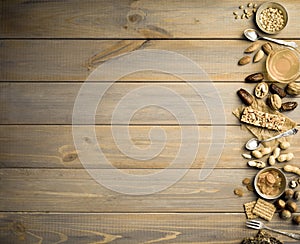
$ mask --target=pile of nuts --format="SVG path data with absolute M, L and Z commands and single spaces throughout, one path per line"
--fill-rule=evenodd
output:
M 239 65 L 245 65 L 251 62 L 251 58 L 252 59 L 254 63 L 260 62 L 264 57 L 266 53 L 267 56 L 273 49 L 272 45 L 268 42 L 262 45 L 260 49 L 260 43 L 258 42 L 254 42 L 247 48 L 244 51 L 247 55 L 242 57 L 238 62 Z M 249 54 L 253 53 L 255 52 L 253 59 L 249 56 Z M 253 80 L 252 82 L 257 82 Z
M 284 16 L 282 10 L 280 10 L 276 8 L 269 7 L 269 8 L 263 10 L 260 15 L 259 18 L 261 25 L 266 31 L 271 32 L 275 32 L 279 31 L 284 28 L 285 24 L 285 21 Z
M 236 11 L 234 11 L 233 14 L 236 20 L 237 19 L 246 19 L 244 18 L 248 19 L 255 13 L 257 9 L 257 4 L 255 3 L 251 3 L 251 2 L 247 4 L 246 7 L 242 5 L 239 6 L 239 9 L 243 12 L 239 15 L 240 14 Z

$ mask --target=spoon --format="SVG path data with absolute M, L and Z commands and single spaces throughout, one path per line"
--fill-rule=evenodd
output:
M 244 32 L 245 37 L 251 41 L 256 41 L 260 39 L 263 39 L 274 42 L 278 44 L 279 44 L 292 47 L 295 48 L 299 47 L 298 46 L 295 42 L 289 42 L 282 40 L 275 39 L 267 37 L 261 36 L 253 29 L 246 29 Z
M 245 146 L 248 150 L 252 151 L 258 148 L 262 144 L 260 143 L 266 142 L 283 137 L 284 137 L 296 134 L 298 131 L 298 129 L 296 127 L 285 132 L 273 137 L 263 140 L 258 140 L 257 138 L 253 138 L 248 141 Z

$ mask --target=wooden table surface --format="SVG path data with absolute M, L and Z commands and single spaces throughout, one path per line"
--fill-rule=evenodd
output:
M 243 238 L 254 235 L 258 232 L 246 228 L 243 204 L 258 198 L 253 192 L 245 191 L 243 198 L 233 195 L 233 188 L 242 187 L 242 180 L 246 177 L 253 177 L 257 171 L 246 166 L 246 161 L 241 158 L 244 143 L 252 136 L 241 128 L 239 121 L 231 114 L 232 110 L 241 104 L 235 93 L 240 88 L 253 89 L 253 84 L 244 84 L 244 78 L 249 74 L 265 70 L 263 62 L 239 67 L 236 62 L 244 55 L 243 50 L 251 44 L 242 37 L 243 29 L 255 27 L 253 19 L 235 20 L 233 14 L 240 4 L 247 5 L 247 1 L 221 0 L 188 0 L 184 1 L 172 0 L 151 1 L 147 0 L 67 0 L 1 0 L 0 47 L 0 239 L 0 243 L 216 243 L 240 243 Z M 116 60 L 119 55 L 124 55 L 137 50 L 151 51 L 156 50 L 173 52 L 191 60 L 206 72 L 208 80 L 197 78 L 183 68 L 176 71 L 183 76 L 188 77 L 199 87 L 210 84 L 218 91 L 222 104 L 208 110 L 204 99 L 214 99 L 215 93 L 208 92 L 202 102 L 187 82 L 171 74 L 150 70 L 135 72 L 124 76 L 115 82 L 104 77 L 97 82 L 99 86 L 113 83 L 105 95 L 104 101 L 95 112 L 95 131 L 98 143 L 85 136 L 90 127 L 87 119 L 81 126 L 82 136 L 90 147 L 99 146 L 107 159 L 124 174 L 141 175 L 159 172 L 169 166 L 180 148 L 183 127 L 192 145 L 196 128 L 200 133 L 199 149 L 186 174 L 164 190 L 144 195 L 133 195 L 115 191 L 97 182 L 82 165 L 72 132 L 72 119 L 75 100 L 83 84 L 97 67 Z M 113 110 L 127 93 L 146 88 L 166 89 L 185 98 L 196 116 L 193 123 L 179 124 L 176 116 L 165 109 L 150 105 L 138 110 L 132 117 L 129 125 L 121 122 L 111 126 Z M 112 129 L 123 131 L 124 127 L 130 131 L 130 143 L 145 150 L 150 145 L 149 130 L 159 127 L 166 133 L 164 148 L 157 156 L 147 160 L 131 158 L 120 150 L 112 135 Z M 280 0 L 289 11 L 289 23 L 285 30 L 275 37 L 295 41 L 300 45 L 300 1 Z M 106 176 L 113 184 L 118 180 L 104 161 L 91 159 L 89 163 L 93 172 Z M 283 230 L 300 233 L 300 228 L 287 221 L 283 221 L 276 215 L 269 225 Z M 212 149 L 213 170 L 205 180 L 199 181 L 199 173 L 207 167 L 205 154 Z M 142 60 L 161 66 L 168 64 L 181 67 L 177 60 L 167 57 L 163 59 Z M 298 163 L 300 156 L 300 138 L 295 136 L 291 149 L 296 155 L 294 163 Z M 131 113 L 138 100 L 131 99 L 123 109 L 125 115 Z M 218 113 L 221 108 L 224 113 L 223 121 L 212 120 L 207 114 Z M 187 163 L 182 159 L 180 166 L 167 170 L 170 178 Z M 175 106 L 179 114 L 186 113 L 184 105 L 176 101 Z M 300 121 L 300 114 L 298 110 L 288 115 L 296 121 Z M 290 238 L 274 234 L 286 243 L 298 243 Z M 119 143 L 125 146 L 129 139 L 121 133 Z M 225 142 L 222 152 L 218 156 L 216 145 Z M 224 139 L 220 134 L 212 134 L 213 130 L 227 133 Z M 153 92 L 153 102 L 163 99 Z M 134 183 L 130 191 L 135 192 L 140 187 Z M 163 98 L 172 103 L 172 93 Z M 107 70 L 107 77 L 115 70 Z M 158 184 L 164 184 L 164 178 Z M 123 67 L 130 67 L 130 62 Z

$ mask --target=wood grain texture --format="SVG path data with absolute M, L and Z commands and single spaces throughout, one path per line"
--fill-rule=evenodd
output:
M 235 92 L 242 87 L 251 92 L 254 88 L 255 84 L 225 83 L 196 83 L 193 88 L 189 83 L 129 83 L 115 83 L 106 90 L 107 83 L 98 83 L 83 92 L 79 93 L 87 98 L 83 103 L 79 105 L 76 113 L 82 114 L 80 118 L 77 122 L 81 124 L 90 124 L 94 123 L 89 116 L 89 108 L 95 107 L 96 110 L 95 119 L 95 123 L 108 125 L 112 124 L 133 125 L 173 125 L 184 124 L 193 125 L 197 124 L 206 125 L 219 125 L 230 124 L 239 125 L 240 123 L 237 118 L 232 115 L 232 111 L 242 104 Z M 0 83 L 0 124 L 72 124 L 72 119 L 75 100 L 78 95 L 82 85 L 81 83 Z M 296 111 L 284 113 L 294 121 L 300 121 L 300 113 Z M 298 101 L 300 96 L 285 98 L 285 101 Z M 101 91 L 105 91 L 97 108 L 96 107 L 101 96 Z M 183 117 L 183 115 L 191 115 L 192 112 L 194 117 L 188 116 Z M 191 109 L 191 113 L 187 113 L 188 109 Z M 196 92 L 195 87 L 200 91 Z
M 78 244 L 97 243 L 120 243 L 124 244 L 151 243 L 207 243 L 211 244 L 224 243 L 239 244 L 244 237 L 248 237 L 256 235 L 256 230 L 247 229 L 244 225 L 245 218 L 244 214 L 224 214 L 220 213 L 214 214 L 197 213 L 189 214 L 113 214 L 79 214 L 74 213 L 70 214 L 28 214 L 2 213 L 0 217 L 0 239 L 1 243 L 36 243 L 40 241 L 43 243 L 74 243 Z M 298 232 L 298 228 L 288 223 L 283 223 L 277 218 L 275 218 L 269 226 L 291 232 Z M 273 235 L 286 243 L 297 243 L 297 241 L 281 235 L 273 233 Z
M 100 64 L 117 56 L 136 50 L 143 50 L 148 51 L 154 50 L 170 51 L 189 59 L 194 62 L 204 71 L 203 75 L 199 75 L 199 70 L 196 74 L 187 69 L 191 63 L 186 63 L 172 57 L 166 57 L 158 59 L 152 56 L 141 57 L 141 62 L 146 64 L 150 62 L 154 63 L 159 67 L 163 67 L 168 64 L 176 70 L 178 77 L 171 73 L 165 73 L 158 70 L 150 71 L 145 70 L 133 72 L 119 79 L 123 81 L 180 81 L 184 78 L 190 81 L 201 81 L 205 80 L 218 81 L 243 81 L 246 76 L 255 72 L 265 72 L 265 58 L 261 62 L 254 64 L 250 64 L 242 67 L 237 65 L 238 60 L 245 55 L 243 51 L 250 45 L 250 41 L 241 40 L 147 40 L 44 40 L 0 40 L 0 81 L 85 81 L 88 77 Z M 98 81 L 109 81 L 110 74 L 119 71 L 129 68 L 135 67 L 134 59 L 130 59 L 120 65 L 114 65 L 113 63 L 104 75 L 98 78 Z
M 243 29 L 254 27 L 254 22 L 252 18 L 248 20 L 234 20 L 233 11 L 238 11 L 239 3 L 233 0 L 201 1 L 188 0 L 183 2 L 175 0 L 168 1 L 166 0 L 160 2 L 143 0 L 107 1 L 88 0 L 83 2 L 79 0 L 66 1 L 32 0 L 4 0 L 2 3 L 2 21 L 0 29 L 1 37 L 10 38 L 12 37 L 17 38 L 94 38 L 241 38 Z M 299 17 L 297 10 L 300 7 L 299 2 L 290 0 L 282 0 L 281 3 L 288 9 L 289 15 L 289 23 L 286 29 L 278 36 L 288 38 L 297 38 L 300 30 L 298 25 Z M 258 4 L 263 3 L 259 0 Z
M 170 212 L 243 212 L 243 203 L 256 199 L 255 195 L 242 186 L 242 180 L 246 177 L 253 177 L 258 170 L 246 168 L 244 169 L 214 169 L 209 176 L 205 180 L 199 181 L 199 175 L 202 170 L 189 170 L 187 174 L 176 183 L 164 190 L 155 194 L 145 195 L 128 195 L 109 190 L 96 182 L 84 169 L 0 169 L 0 211 L 33 211 L 68 212 L 105 212 L 109 213 L 120 212 L 136 213 L 143 212 L 159 213 Z M 102 180 L 107 180 L 106 186 L 115 187 L 123 192 L 129 190 L 133 193 L 151 186 L 154 190 L 163 185 L 169 184 L 173 176 L 179 172 L 175 169 L 168 169 L 167 174 L 169 176 L 157 180 L 153 183 L 145 185 L 145 178 L 141 178 L 128 181 L 126 179 L 122 180 L 112 174 L 116 170 L 100 169 L 102 170 L 93 169 L 92 174 L 101 174 Z M 161 170 L 147 170 L 137 169 L 127 170 L 123 169 L 122 172 L 133 175 L 150 174 L 159 172 Z M 240 187 L 244 189 L 245 193 L 243 199 L 234 195 L 233 191 L 236 187 Z
M 78 157 L 78 153 L 83 156 L 91 168 L 108 168 L 108 164 L 103 161 L 93 159 L 88 153 L 77 151 L 74 144 L 71 126 L 24 126 L 0 126 L 0 167 L 5 168 L 38 168 L 79 169 L 83 167 Z M 155 145 L 161 145 L 162 151 L 157 154 L 153 154 L 148 160 L 141 160 L 136 156 L 129 157 L 130 151 L 121 152 L 118 146 L 120 144 L 130 147 L 138 147 L 134 150 L 143 150 L 150 145 L 149 133 L 153 127 L 151 126 L 132 126 L 128 129 L 131 138 L 127 138 L 126 133 L 120 134 L 117 142 L 113 137 L 112 131 L 110 126 L 96 126 L 96 133 L 99 145 L 103 153 L 111 164 L 120 169 L 137 169 L 166 168 L 174 161 L 181 145 L 182 131 L 179 126 L 159 126 L 165 132 L 166 138 L 163 136 L 153 137 L 151 142 Z M 185 126 L 184 130 L 188 131 L 188 138 L 191 148 L 186 155 L 193 155 L 194 143 L 199 143 L 197 156 L 192 162 L 191 168 L 208 168 L 212 165 L 207 162 L 214 162 L 216 168 L 225 169 L 236 168 L 245 169 L 247 160 L 242 158 L 241 153 L 247 153 L 244 147 L 245 142 L 252 137 L 250 133 L 236 126 L 221 127 L 203 126 L 198 126 L 199 134 L 195 141 L 195 135 L 189 132 L 193 132 L 195 128 L 191 126 Z M 85 132 L 88 128 L 86 126 L 82 133 L 82 141 L 78 146 L 88 145 L 92 152 L 97 152 L 95 148 L 97 144 L 87 137 Z M 294 162 L 299 161 L 300 149 L 298 135 L 291 141 L 292 147 L 288 150 L 295 154 Z M 222 145 L 224 138 L 224 147 L 221 151 L 221 155 L 214 153 L 209 156 L 205 155 L 208 151 L 212 152 L 217 151 L 217 147 Z M 222 133 L 217 134 L 213 134 L 214 129 L 225 132 L 226 136 L 223 138 Z M 113 129 L 120 129 L 118 125 Z M 179 165 L 179 169 L 186 166 Z M 188 157 L 181 162 L 185 163 Z M 150 151 L 149 147 L 146 151 Z

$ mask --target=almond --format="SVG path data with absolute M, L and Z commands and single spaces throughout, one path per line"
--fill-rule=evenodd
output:
M 249 56 L 245 56 L 241 58 L 238 63 L 240 65 L 245 65 L 249 63 L 250 63 L 251 59 L 251 57 Z
M 255 42 L 252 44 L 247 48 L 246 48 L 244 52 L 247 53 L 251 53 L 255 51 L 259 48 L 260 44 L 257 42 Z
M 262 50 L 258 50 L 253 59 L 253 62 L 256 63 L 262 60 L 264 56 L 264 52 Z
M 266 55 L 270 55 L 269 54 L 273 49 L 272 45 L 270 45 L 272 44 L 268 42 L 262 45 L 262 49 L 265 53 Z

